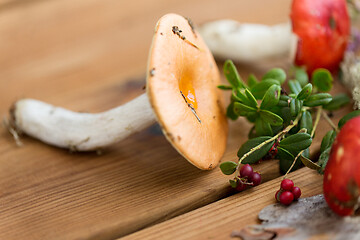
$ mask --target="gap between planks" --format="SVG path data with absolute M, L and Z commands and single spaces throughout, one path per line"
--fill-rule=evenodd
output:
M 231 196 L 167 221 L 153 226 L 143 230 L 121 238 L 122 240 L 151 239 L 229 239 L 230 235 L 233 230 L 239 230 L 245 226 L 259 223 L 257 216 L 261 209 L 268 205 L 275 203 L 275 193 L 279 188 L 282 177 L 277 178 L 262 184 L 257 187 Z M 299 186 L 302 190 L 302 197 L 308 197 L 322 193 L 322 176 L 316 172 L 307 168 L 303 168 L 290 174 L 289 178 L 293 180 L 296 186 Z

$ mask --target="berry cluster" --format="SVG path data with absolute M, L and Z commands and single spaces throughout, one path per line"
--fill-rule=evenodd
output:
M 248 164 L 245 164 L 240 168 L 239 175 L 236 179 L 236 190 L 241 191 L 245 190 L 248 186 L 256 186 L 260 184 L 261 182 L 261 176 L 258 172 L 254 172 L 252 167 Z
M 293 181 L 289 179 L 283 179 L 281 183 L 281 185 L 280 190 L 277 191 L 275 195 L 276 200 L 282 204 L 286 205 L 290 205 L 293 201 L 298 199 L 301 195 L 301 191 L 299 187 L 295 187 Z

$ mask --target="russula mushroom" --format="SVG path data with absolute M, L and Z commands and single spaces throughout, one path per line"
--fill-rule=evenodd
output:
M 345 0 L 293 0 L 291 10 L 291 23 L 284 23 L 272 26 L 267 26 L 259 24 L 242 24 L 236 21 L 228 20 L 222 20 L 208 23 L 199 28 L 199 32 L 204 38 L 208 46 L 215 56 L 222 58 L 230 58 L 238 61 L 252 64 L 261 61 L 285 58 L 283 56 L 288 56 L 291 62 L 299 66 L 305 66 L 310 74 L 315 68 L 326 68 L 332 71 L 337 70 L 347 45 L 350 29 L 350 25 L 346 2 Z
M 128 136 L 145 128 L 158 121 L 165 136 L 177 151 L 192 164 L 201 169 L 212 169 L 217 165 L 225 150 L 228 127 L 226 119 L 222 94 L 216 87 L 220 82 L 220 75 L 216 64 L 210 51 L 189 20 L 176 14 L 167 14 L 158 21 L 150 50 L 147 75 L 146 93 L 123 105 L 105 112 L 94 114 L 74 112 L 42 102 L 30 99 L 19 100 L 13 106 L 11 112 L 11 125 L 15 129 L 49 144 L 78 151 L 86 151 L 97 150 L 120 141 Z
M 360 160 L 359 155 L 360 141 L 360 117 L 354 117 L 345 123 L 336 137 L 330 151 L 329 158 L 325 168 L 323 186 L 324 196 L 330 208 L 336 213 L 341 216 L 358 215 L 360 208 Z

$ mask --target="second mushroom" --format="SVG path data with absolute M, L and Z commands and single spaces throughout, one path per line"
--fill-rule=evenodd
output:
M 291 62 L 299 66 L 305 66 L 309 74 L 317 68 L 325 68 L 331 71 L 337 70 L 342 59 L 347 46 L 350 30 L 350 22 L 347 7 L 346 0 L 293 0 L 290 14 L 291 22 L 278 24 L 273 26 L 269 26 L 258 24 L 244 24 L 231 20 L 221 20 L 204 24 L 199 30 L 211 50 L 215 56 L 225 59 L 230 59 L 246 63 L 255 64 L 262 61 L 278 59 L 289 58 Z

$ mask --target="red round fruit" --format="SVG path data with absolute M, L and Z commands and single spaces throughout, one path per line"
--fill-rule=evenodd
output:
M 347 7 L 346 0 L 293 0 L 291 12 L 291 16 L 293 31 L 298 37 L 297 49 L 295 59 L 295 64 L 299 66 L 306 66 L 308 73 L 312 73 L 317 68 L 325 68 L 331 71 L 337 70 L 347 46 L 350 32 L 350 22 Z
M 292 192 L 288 191 L 284 191 L 280 194 L 279 199 L 280 203 L 284 204 L 285 205 L 289 205 L 293 202 L 294 198 L 294 196 Z
M 283 179 L 281 183 L 281 188 L 284 190 L 291 191 L 293 189 L 294 185 L 293 181 L 289 179 Z
M 248 164 L 246 164 L 242 166 L 240 170 L 240 177 L 244 178 L 245 177 L 250 177 L 253 173 L 253 168 Z
M 260 184 L 261 182 L 261 175 L 259 173 L 255 172 L 254 172 L 250 175 L 249 180 L 249 182 L 254 184 L 252 185 L 255 186 L 256 186 Z
M 325 169 L 324 176 L 323 187 L 325 199 L 332 210 L 339 215 L 343 216 L 352 215 L 358 210 L 358 202 L 360 190 L 360 159 L 359 155 L 360 143 L 360 117 L 356 117 L 349 120 L 341 129 L 332 146 L 328 162 Z
M 239 181 L 237 186 L 236 189 L 238 191 L 242 191 L 246 189 L 247 187 L 247 185 L 243 183 L 240 181 Z
M 292 192 L 294 196 L 294 200 L 295 200 L 299 199 L 301 195 L 301 191 L 299 187 L 293 187 L 292 191 L 290 192 Z
M 280 201 L 280 195 L 282 192 L 281 188 L 280 190 L 277 191 L 275 195 L 275 199 L 278 201 Z

